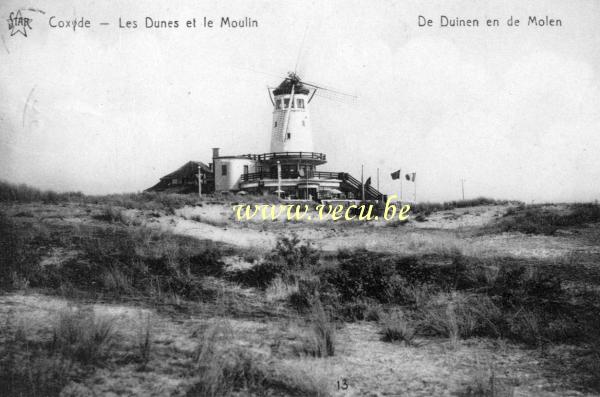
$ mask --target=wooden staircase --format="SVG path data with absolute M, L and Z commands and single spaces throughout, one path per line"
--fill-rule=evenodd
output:
M 362 186 L 360 181 L 353 177 L 348 173 L 339 173 L 338 179 L 342 181 L 340 185 L 344 192 L 352 192 L 354 196 L 360 199 L 362 194 Z M 385 196 L 371 185 L 369 185 L 364 188 L 365 194 L 365 200 L 385 200 Z

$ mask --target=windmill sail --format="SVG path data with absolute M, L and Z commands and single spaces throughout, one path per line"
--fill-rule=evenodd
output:
M 292 81 L 292 86 L 290 100 L 287 106 L 285 119 L 283 131 L 283 141 L 286 141 L 288 136 L 289 128 L 289 119 L 292 106 L 293 108 L 294 100 L 295 85 Z

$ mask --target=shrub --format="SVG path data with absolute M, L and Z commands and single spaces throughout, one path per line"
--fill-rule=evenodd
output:
M 369 305 L 364 313 L 364 320 L 368 321 L 372 321 L 376 322 L 381 320 L 382 315 L 382 311 L 380 306 L 376 305 Z
M 344 302 L 351 302 L 357 300 L 371 299 L 383 303 L 415 304 L 421 290 L 427 292 L 437 289 L 445 289 L 465 288 L 471 286 L 469 279 L 469 268 L 460 254 L 453 254 L 449 256 L 434 255 L 422 256 L 408 256 L 391 258 L 363 250 L 356 251 L 340 251 L 338 255 L 339 266 L 319 270 L 322 285 L 332 285 L 339 293 L 339 301 Z
M 577 226 L 600 221 L 600 205 L 595 203 L 580 203 L 570 205 L 568 213 L 562 213 L 536 205 L 534 206 L 522 206 L 507 212 L 504 217 L 491 227 L 487 229 L 491 231 L 512 232 L 519 232 L 529 234 L 538 234 L 553 235 L 558 229 L 568 227 Z
M 24 243 L 21 237 L 17 232 L 16 227 L 3 212 L 0 212 L 0 251 L 3 253 L 0 256 L 0 280 L 5 288 L 11 284 L 7 281 L 11 279 L 13 272 L 22 273 L 21 266 L 24 259 Z
M 563 292 L 560 279 L 549 272 L 543 272 L 537 267 L 518 265 L 507 265 L 500 268 L 488 293 L 492 295 L 497 295 L 501 297 L 503 305 L 509 307 L 518 307 L 524 304 L 535 302 L 540 303 L 544 301 L 556 301 L 562 296 Z
M 299 292 L 299 285 L 297 281 L 294 283 L 286 283 L 279 275 L 270 283 L 265 292 L 265 296 L 268 301 L 273 301 L 289 299 L 291 295 L 295 294 Z
M 199 254 L 193 255 L 182 262 L 188 263 L 189 272 L 194 275 L 208 275 L 218 277 L 223 275 L 225 266 L 222 260 L 221 261 L 222 253 L 217 249 L 213 247 L 205 250 Z
M 298 277 L 298 273 L 310 266 L 314 266 L 318 263 L 319 257 L 319 253 L 308 244 L 301 244 L 301 240 L 297 236 L 293 235 L 292 237 L 285 237 L 278 240 L 276 246 L 263 262 L 259 263 L 248 269 L 237 271 L 231 276 L 233 280 L 247 285 L 264 289 L 278 276 L 288 283 L 294 283 Z
M 386 315 L 383 320 L 381 326 L 382 340 L 388 342 L 402 342 L 409 346 L 415 345 L 415 329 L 410 326 L 400 311 L 394 311 Z
M 119 269 L 115 267 L 108 269 L 104 272 L 102 277 L 102 281 L 104 288 L 111 292 L 115 293 L 119 295 L 124 294 L 131 294 L 133 289 L 132 284 L 131 278 L 126 275 Z
M 434 286 L 430 284 L 422 284 L 414 283 L 408 285 L 404 290 L 404 298 L 406 302 L 414 306 L 418 310 L 419 310 L 426 306 L 434 295 L 439 292 L 439 289 Z
M 443 255 L 436 254 L 419 256 L 405 256 L 394 259 L 395 271 L 401 276 L 410 284 L 434 284 L 444 289 L 461 289 L 469 286 L 468 266 L 466 264 L 466 259 L 459 252 L 453 251 Z
M 45 191 L 22 184 L 15 184 L 3 181 L 0 181 L 0 202 L 19 202 L 23 203 L 28 202 L 41 202 L 49 204 L 55 204 L 60 202 L 73 201 L 83 201 L 84 195 L 80 192 L 71 192 L 59 193 L 52 191 Z
M 596 390 L 600 390 L 600 344 L 598 340 L 594 340 L 590 346 L 588 346 L 579 358 L 576 366 L 577 370 L 582 374 L 583 382 L 586 385 Z
M 52 350 L 61 352 L 64 356 L 81 362 L 84 364 L 95 364 L 105 357 L 110 349 L 112 340 L 114 336 L 113 325 L 113 319 L 109 318 L 98 318 L 90 311 L 86 311 L 80 308 L 78 309 L 67 309 L 59 313 L 57 321 L 53 331 Z
M 264 289 L 277 277 L 282 277 L 286 270 L 282 264 L 265 261 L 257 264 L 250 268 L 233 272 L 230 277 L 234 281 L 250 286 Z
M 439 211 L 449 210 L 457 208 L 461 208 L 484 205 L 507 205 L 509 202 L 505 200 L 496 200 L 483 197 L 479 197 L 474 199 L 449 201 L 441 203 L 437 202 L 418 203 L 411 207 L 414 213 L 424 213 L 428 215 L 434 212 Z
M 30 281 L 35 278 L 38 273 L 38 267 L 39 253 L 30 249 L 27 245 L 28 236 L 25 231 L 7 217 L 4 213 L 0 211 L 0 288 L 19 288 L 29 285 Z
M 419 310 L 420 326 L 423 331 L 451 338 L 453 340 L 475 336 L 491 336 L 496 337 L 500 336 L 503 325 L 503 312 L 488 297 L 479 295 L 463 295 L 455 294 L 449 297 L 445 295 L 438 295 L 437 299 L 433 299 Z
M 92 227 L 81 230 L 71 229 L 60 232 L 67 235 L 67 243 L 70 250 L 74 250 L 78 253 L 59 264 L 47 265 L 35 272 L 31 282 L 32 287 L 60 288 L 61 285 L 71 285 L 74 289 L 88 294 L 109 292 L 118 295 L 129 295 L 150 294 L 159 288 L 168 295 L 177 294 L 185 298 L 196 299 L 205 297 L 207 292 L 202 286 L 202 276 L 217 276 L 222 274 L 224 265 L 221 259 L 221 252 L 213 246 L 207 246 L 190 238 L 129 227 L 118 226 L 113 228 L 104 228 Z M 48 245 L 58 244 L 51 241 Z
M 256 395 L 298 395 L 325 396 L 330 394 L 326 391 L 327 380 L 316 377 L 308 371 L 290 367 L 286 362 L 274 362 L 268 354 L 247 350 L 233 343 L 233 331 L 228 321 L 218 320 L 203 332 L 201 340 L 198 345 L 195 356 L 197 374 L 194 385 L 187 395 L 192 396 Z
M 317 264 L 319 259 L 319 252 L 308 243 L 303 244 L 296 234 L 289 237 L 285 237 L 281 238 L 277 241 L 276 246 L 266 260 L 279 263 L 289 272 L 305 268 L 309 266 L 313 266 Z
M 149 313 L 143 321 L 143 327 L 138 330 L 137 340 L 138 358 L 141 363 L 141 369 L 145 369 L 151 357 L 153 338 L 152 332 L 153 328 L 151 317 Z
M 354 321 L 360 321 L 364 320 L 369 321 L 379 321 L 381 314 L 381 307 L 376 301 L 369 299 L 358 299 L 351 301 L 341 303 L 336 311 L 336 313 L 340 320 L 353 322 Z
M 112 223 L 120 222 L 124 224 L 128 224 L 128 220 L 124 216 L 122 210 L 111 205 L 106 205 L 100 214 L 93 216 L 94 219 L 100 220 Z
M 73 363 L 60 355 L 48 355 L 40 349 L 30 350 L 28 342 L 18 344 L 7 343 L 7 349 L 0 348 L 0 392 L 7 396 L 58 396 L 66 385 L 76 376 L 73 369 Z M 21 354 L 16 354 L 18 349 Z
M 298 287 L 297 292 L 292 293 L 289 298 L 292 306 L 293 307 L 300 312 L 302 312 L 310 308 L 316 300 L 319 300 L 319 295 L 320 281 L 318 277 L 302 276 L 302 278 L 297 278 L 296 280 Z
M 339 264 L 337 268 L 329 269 L 325 270 L 320 274 L 340 292 L 340 301 L 351 301 L 357 299 L 372 298 L 382 302 L 390 302 L 393 295 L 394 285 L 391 279 L 395 272 L 393 267 L 381 260 L 374 254 L 365 250 L 353 251 L 355 252 L 344 251 L 340 251 L 338 255 Z
M 72 363 L 59 355 L 49 356 L 46 351 L 28 340 L 26 330 L 23 326 L 12 326 L 12 314 L 9 310 L 5 323 L 0 325 L 0 336 L 4 342 L 0 344 L 0 391 L 1 395 L 14 396 L 58 395 L 70 379 Z
M 319 300 L 313 306 L 311 317 L 313 333 L 315 345 L 315 355 L 318 357 L 326 357 L 333 356 L 335 352 L 335 325 L 330 320 L 329 316 L 325 311 Z
M 204 333 L 196 351 L 196 356 L 198 379 L 193 388 L 188 392 L 188 396 L 221 396 L 230 394 L 233 390 L 246 389 L 262 389 L 265 381 L 265 371 L 256 358 L 251 356 L 248 352 L 240 348 L 232 347 L 233 331 L 230 324 L 225 321 L 219 321 L 207 329 Z

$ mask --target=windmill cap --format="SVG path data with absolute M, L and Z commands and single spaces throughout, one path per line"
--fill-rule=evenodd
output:
M 292 90 L 292 86 L 296 85 L 295 86 L 294 91 L 295 94 L 301 94 L 308 95 L 310 91 L 306 88 L 303 85 L 299 79 L 294 79 L 286 78 L 273 92 L 274 95 L 282 95 L 291 94 Z

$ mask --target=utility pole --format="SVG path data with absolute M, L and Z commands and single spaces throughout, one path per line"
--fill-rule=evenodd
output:
M 463 202 L 465 200 L 464 185 L 465 179 L 462 178 L 460 179 L 461 183 L 462 194 L 462 198 Z
M 202 172 L 201 167 L 202 166 L 198 165 L 198 190 L 199 196 L 201 199 L 202 195 Z
M 279 160 L 277 160 L 277 177 L 278 183 L 277 194 L 279 199 L 281 199 L 281 191 L 282 193 L 281 186 L 281 165 Z
M 377 168 L 377 191 L 380 192 L 379 179 L 379 168 Z M 379 201 L 383 201 L 382 196 L 381 194 L 380 196 L 378 196 L 377 200 Z
M 305 171 L 306 175 L 306 200 L 309 200 L 309 187 L 308 189 L 309 183 L 309 178 L 310 166 L 308 169 L 307 167 Z

